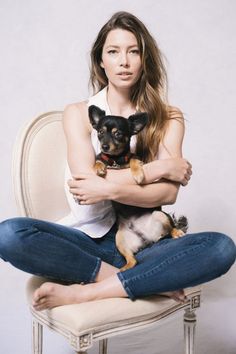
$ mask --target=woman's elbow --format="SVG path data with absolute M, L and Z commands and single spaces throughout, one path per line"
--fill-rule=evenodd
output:
M 179 189 L 179 185 L 175 184 L 173 185 L 169 185 L 168 188 L 166 195 L 164 199 L 164 201 L 163 206 L 164 204 L 167 205 L 172 205 L 176 203 L 177 198 Z
M 174 195 L 173 195 L 168 199 L 166 204 L 168 205 L 172 205 L 176 203 L 177 197 L 177 193 Z

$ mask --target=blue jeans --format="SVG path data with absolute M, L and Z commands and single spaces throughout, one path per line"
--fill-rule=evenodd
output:
M 68 283 L 94 282 L 102 261 L 106 262 L 118 268 L 122 267 L 126 262 L 115 246 L 116 224 L 103 238 L 93 239 L 77 229 L 71 228 L 53 223 L 30 218 L 13 218 L 0 223 L 0 257 L 14 266 L 24 271 L 51 279 Z M 234 242 L 226 235 L 214 232 L 203 232 L 201 233 L 190 234 L 178 239 L 173 239 L 168 236 L 151 246 L 140 251 L 135 255 L 139 263 L 133 268 L 117 274 L 117 275 L 128 295 L 132 299 L 164 292 L 195 286 L 209 281 L 218 277 L 227 272 L 234 262 L 236 255 L 236 248 Z

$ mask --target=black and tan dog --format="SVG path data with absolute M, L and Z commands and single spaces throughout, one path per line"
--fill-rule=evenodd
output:
M 121 204 L 117 202 L 113 202 L 116 213 L 118 224 L 118 230 L 116 236 L 116 245 L 121 254 L 125 257 L 127 264 L 121 268 L 121 271 L 134 267 L 137 262 L 134 255 L 139 250 L 159 240 L 165 236 L 170 235 L 174 238 L 178 238 L 182 236 L 186 233 L 188 225 L 186 217 L 182 216 L 178 219 L 162 211 L 161 208 L 145 208 Z M 106 115 L 104 111 L 93 105 L 89 107 L 89 118 L 93 128 L 97 130 L 101 148 L 101 153 L 96 156 L 95 171 L 100 176 L 105 177 L 108 168 L 113 168 L 117 169 L 130 167 L 133 176 L 137 184 L 142 184 L 144 177 L 142 163 L 135 155 L 130 152 L 130 142 L 131 136 L 138 133 L 144 128 L 148 121 L 148 115 L 145 113 L 137 113 L 126 119 L 120 116 Z

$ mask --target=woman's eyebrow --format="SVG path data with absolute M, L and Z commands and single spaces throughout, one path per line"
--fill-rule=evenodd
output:
M 110 47 L 116 48 L 120 48 L 120 46 L 116 45 L 108 44 L 110 45 L 108 45 L 105 47 L 106 49 Z M 126 48 L 138 47 L 138 45 L 136 44 L 132 44 L 134 45 L 130 45 Z

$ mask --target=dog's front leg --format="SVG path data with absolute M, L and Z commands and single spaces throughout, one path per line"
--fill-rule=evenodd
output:
M 132 158 L 130 161 L 130 166 L 131 172 L 137 184 L 141 184 L 143 182 L 144 178 L 144 174 L 142 166 L 143 165 L 142 161 L 141 161 L 137 159 Z

